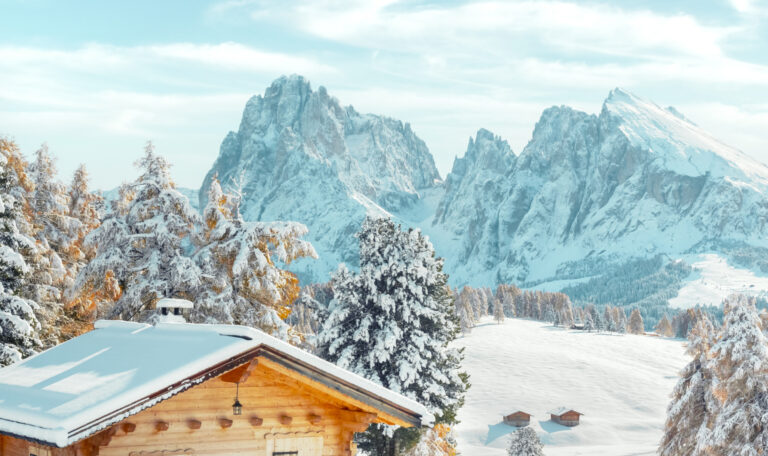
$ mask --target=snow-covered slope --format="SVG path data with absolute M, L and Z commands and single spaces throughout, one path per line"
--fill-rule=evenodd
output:
M 677 380 L 677 373 L 688 361 L 681 341 L 648 336 L 587 333 L 556 328 L 544 323 L 517 319 L 509 319 L 500 325 L 486 319 L 468 335 L 456 342 L 465 349 L 464 366 L 470 375 L 471 388 L 458 417 L 461 422 L 456 428 L 459 448 L 462 454 L 476 456 L 504 456 L 510 433 L 514 428 L 502 423 L 501 415 L 520 410 L 533 414 L 530 425 L 545 444 L 544 451 L 548 456 L 608 455 L 612 456 L 654 455 L 662 433 L 669 396 Z M 583 413 L 580 426 L 568 428 L 552 422 L 546 412 L 558 406 L 566 406 Z
M 239 130 L 228 134 L 221 146 L 220 155 L 206 177 L 199 194 L 201 207 L 206 203 L 208 186 L 216 174 L 224 186 L 240 183 L 245 194 L 242 210 L 246 220 L 289 220 L 302 222 L 310 228 L 309 238 L 320 256 L 320 261 L 305 261 L 291 266 L 307 281 L 326 281 L 339 262 L 356 263 L 356 241 L 353 237 L 366 213 L 410 211 L 420 206 L 421 193 L 440 184 L 440 177 L 425 144 L 412 131 L 410 125 L 390 118 L 356 112 L 351 106 L 343 107 L 321 87 L 314 92 L 302 76 L 277 78 L 263 95 L 253 96 L 246 105 Z
M 687 252 L 715 251 L 723 244 L 765 246 L 768 229 L 768 167 L 717 141 L 670 107 L 666 109 L 616 88 L 605 101 L 600 115 L 591 115 L 563 106 L 545 110 L 535 128 L 532 139 L 518 157 L 513 157 L 504 141 L 481 129 L 463 159 L 457 159 L 446 181 L 446 192 L 429 230 L 439 239 L 450 239 L 457 255 L 447 257 L 447 268 L 456 284 L 492 285 L 498 282 L 518 282 L 590 276 L 635 257 L 652 257 L 659 254 L 675 257 Z

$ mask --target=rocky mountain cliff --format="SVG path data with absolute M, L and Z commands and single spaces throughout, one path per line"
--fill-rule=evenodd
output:
M 308 81 L 300 76 L 280 77 L 261 95 L 254 96 L 247 102 L 238 131 L 229 133 L 222 143 L 219 156 L 204 181 L 199 193 L 200 205 L 204 208 L 211 179 L 215 176 L 226 186 L 240 185 L 245 196 L 242 207 L 244 218 L 251 220 L 293 220 L 306 224 L 310 230 L 309 238 L 320 255 L 320 261 L 307 260 L 292 267 L 307 281 L 326 281 L 339 262 L 356 263 L 357 242 L 353 236 L 367 212 L 391 212 L 406 211 L 420 203 L 421 193 L 440 184 L 440 177 L 426 145 L 413 132 L 409 124 L 381 116 L 357 113 L 351 106 L 343 107 L 321 87 L 313 91 Z
M 444 230 L 457 245 L 456 256 L 447 258 L 447 268 L 459 283 L 531 282 L 593 276 L 635 258 L 670 255 L 743 245 L 764 247 L 768 226 L 768 167 L 716 140 L 671 108 L 665 109 L 617 88 L 609 94 L 599 115 L 591 115 L 563 106 L 546 109 L 535 127 L 532 139 L 518 157 L 513 156 L 505 142 L 482 129 L 470 144 L 465 157 L 455 161 L 452 172 L 446 177 L 446 193 L 439 205 L 433 221 L 433 230 Z
M 248 100 L 238 132 L 228 133 L 199 193 L 200 207 L 205 204 L 208 185 L 215 174 L 225 186 L 241 186 L 244 193 L 243 213 L 247 220 L 294 220 L 306 224 L 321 260 L 309 260 L 290 266 L 306 281 L 324 281 L 340 261 L 355 266 L 357 253 L 355 234 L 366 212 L 388 214 L 404 224 L 421 228 L 431 237 L 438 254 L 444 257 L 452 285 L 492 286 L 502 282 L 562 289 L 590 301 L 615 300 L 596 291 L 611 281 L 625 283 L 639 299 L 666 303 L 683 286 L 680 281 L 697 279 L 686 262 L 713 251 L 722 261 L 710 257 L 704 262 L 722 269 L 732 264 L 750 271 L 768 272 L 768 167 L 721 143 L 672 108 L 663 108 L 620 89 L 612 91 L 597 116 L 563 106 L 546 109 L 535 127 L 530 143 L 516 156 L 505 141 L 483 128 L 470 140 L 465 156 L 455 160 L 452 171 L 442 183 L 426 145 L 415 135 L 407 123 L 343 107 L 321 87 L 314 91 L 303 77 L 293 76 L 277 79 L 263 94 Z M 751 275 L 742 281 L 746 288 L 756 283 Z

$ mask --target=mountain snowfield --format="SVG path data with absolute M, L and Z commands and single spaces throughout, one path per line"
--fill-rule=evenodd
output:
M 508 319 L 500 325 L 485 317 L 471 333 L 457 340 L 457 345 L 465 348 L 464 367 L 470 375 L 471 385 L 464 407 L 460 410 L 456 430 L 459 450 L 462 454 L 476 456 L 505 456 L 510 433 L 516 429 L 502 422 L 502 416 L 518 410 L 533 414 L 530 426 L 536 431 L 545 446 L 544 451 L 547 456 L 609 455 L 614 456 L 655 455 L 663 430 L 669 396 L 678 378 L 676 374 L 689 361 L 680 340 L 648 336 L 588 333 L 557 328 L 545 323 L 519 319 Z M 566 406 L 584 414 L 578 427 L 568 428 L 552 422 L 546 412 L 560 406 Z
M 213 175 L 226 186 L 239 186 L 244 193 L 243 214 L 249 220 L 293 220 L 306 224 L 320 260 L 303 260 L 290 266 L 304 282 L 325 282 L 340 261 L 356 266 L 357 246 L 353 237 L 366 213 L 388 214 L 403 224 L 424 230 L 444 258 L 451 285 L 494 286 L 499 283 L 517 283 L 529 288 L 555 289 L 593 279 L 636 259 L 663 258 L 662 264 L 694 260 L 694 271 L 678 285 L 685 290 L 688 282 L 701 292 L 683 292 L 675 305 L 717 304 L 732 290 L 761 294 L 768 276 L 768 263 L 760 259 L 768 253 L 768 167 L 718 141 L 673 108 L 663 108 L 618 88 L 610 92 L 599 115 L 588 114 L 565 106 L 546 108 L 534 129 L 531 141 L 517 156 L 503 139 L 482 128 L 471 140 L 464 156 L 455 160 L 451 173 L 442 181 L 426 146 L 406 123 L 344 107 L 322 87 L 314 91 L 302 76 L 279 77 L 263 94 L 248 100 L 239 129 L 225 137 L 218 157 L 198 193 L 202 208 Z M 736 279 L 717 287 L 702 285 L 701 280 L 720 261 Z M 716 255 L 719 260 L 695 262 L 697 255 Z

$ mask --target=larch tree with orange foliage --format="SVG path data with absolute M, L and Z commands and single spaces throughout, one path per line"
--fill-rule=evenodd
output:
M 196 239 L 199 244 L 194 259 L 201 272 L 200 291 L 195 298 L 197 304 L 193 312 L 195 321 L 237 324 L 254 327 L 285 340 L 296 338 L 285 321 L 290 312 L 290 305 L 297 297 L 300 291 L 298 280 L 294 274 L 280 267 L 302 257 L 318 257 L 310 243 L 301 239 L 308 231 L 303 224 L 292 222 L 245 222 L 239 212 L 240 192 L 225 193 L 215 178 L 209 188 L 208 203 L 203 212 L 202 232 Z
M 58 180 L 54 159 L 50 154 L 47 146 L 43 145 L 35 154 L 34 159 L 28 166 L 28 175 L 33 185 L 32 191 L 28 195 L 30 215 L 38 250 L 38 258 L 35 264 L 29 286 L 28 297 L 35 300 L 40 305 L 39 318 L 43 327 L 44 346 L 56 345 L 60 340 L 59 333 L 65 291 L 72 286 L 77 270 L 69 261 L 69 253 L 73 242 L 78 221 L 69 216 L 67 205 L 67 187 Z

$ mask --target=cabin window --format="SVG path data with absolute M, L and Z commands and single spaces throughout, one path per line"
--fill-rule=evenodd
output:
M 50 451 L 48 448 L 34 444 L 29 444 L 29 455 L 32 456 L 50 456 Z
M 267 438 L 266 452 L 266 456 L 322 456 L 323 450 L 323 438 L 319 435 L 313 435 L 309 436 L 305 435 L 286 434 L 278 435 L 273 435 Z

